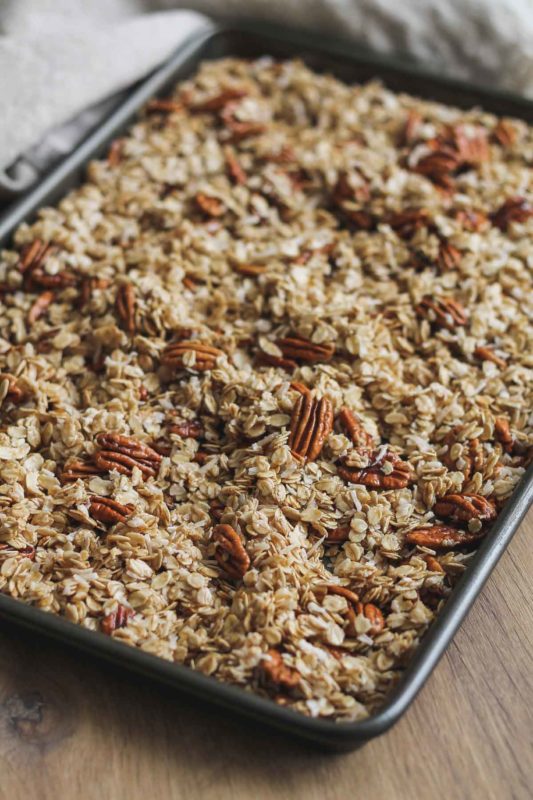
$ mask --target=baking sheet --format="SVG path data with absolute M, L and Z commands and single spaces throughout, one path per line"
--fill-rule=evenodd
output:
M 468 569 L 420 645 L 401 680 L 380 711 L 369 719 L 354 723 L 309 718 L 238 687 L 227 685 L 186 667 L 169 662 L 4 595 L 0 594 L 0 616 L 36 631 L 145 675 L 150 678 L 255 719 L 261 724 L 269 724 L 331 749 L 352 749 L 387 730 L 408 707 L 438 661 L 512 537 L 533 499 L 533 464 L 474 556 Z M 6 244 L 19 223 L 32 218 L 38 208 L 55 202 L 82 180 L 87 161 L 106 152 L 110 142 L 130 125 L 140 107 L 153 95 L 163 94 L 178 81 L 192 75 L 201 60 L 229 56 L 256 58 L 263 55 L 285 58 L 300 57 L 314 70 L 331 72 L 346 82 L 359 82 L 378 77 L 393 89 L 467 108 L 475 105 L 497 114 L 518 117 L 533 123 L 533 103 L 503 92 L 494 92 L 435 76 L 423 70 L 358 50 L 356 46 L 325 42 L 322 38 L 261 25 L 240 23 L 237 27 L 223 28 L 215 26 L 189 40 L 159 69 L 145 80 L 107 120 L 26 197 L 0 218 L 0 244 Z

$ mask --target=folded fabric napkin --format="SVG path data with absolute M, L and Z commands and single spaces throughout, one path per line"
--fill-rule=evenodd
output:
M 203 14 L 175 9 L 183 5 L 218 16 L 243 14 L 352 39 L 383 52 L 402 52 L 451 74 L 533 96 L 533 17 L 530 0 L 381 0 L 191 0 L 187 4 L 166 0 L 0 0 L 0 95 L 3 99 L 0 126 L 0 196 L 12 196 L 26 189 L 58 156 L 70 150 L 113 105 L 113 95 L 150 71 L 192 33 L 210 24 Z

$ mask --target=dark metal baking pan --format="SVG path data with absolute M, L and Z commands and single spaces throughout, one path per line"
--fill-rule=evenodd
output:
M 408 707 L 440 658 L 516 530 L 533 499 L 533 466 L 524 478 L 478 550 L 439 616 L 427 633 L 400 681 L 380 711 L 368 719 L 352 723 L 310 718 L 240 688 L 224 684 L 184 666 L 177 665 L 114 640 L 100 633 L 88 630 L 0 593 L 0 615 L 44 635 L 56 638 L 87 652 L 143 674 L 150 678 L 255 719 L 261 724 L 267 723 L 330 749 L 351 749 L 386 731 Z M 280 58 L 300 57 L 317 71 L 328 71 L 348 82 L 358 82 L 378 77 L 392 88 L 463 107 L 480 106 L 492 112 L 533 121 L 533 103 L 511 95 L 470 86 L 457 81 L 434 76 L 426 71 L 361 51 L 356 46 L 325 42 L 320 38 L 265 26 L 240 24 L 230 28 L 212 27 L 189 40 L 159 69 L 143 82 L 97 131 L 90 136 L 37 187 L 0 220 L 0 244 L 6 244 L 15 228 L 23 221 L 31 219 L 38 207 L 54 202 L 82 180 L 86 161 L 103 153 L 111 140 L 128 127 L 138 110 L 151 96 L 164 93 L 177 81 L 191 75 L 201 60 L 227 56 L 250 57 L 269 55 Z

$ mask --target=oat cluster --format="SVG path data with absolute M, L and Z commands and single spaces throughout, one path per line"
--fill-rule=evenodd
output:
M 363 718 L 380 706 L 527 467 L 531 437 L 531 172 L 533 136 L 527 124 L 391 93 L 376 82 L 352 87 L 293 62 L 225 60 L 206 64 L 170 98 L 152 101 L 128 135 L 113 143 L 107 159 L 90 164 L 86 182 L 30 225 L 21 225 L 0 261 L 0 591 L 93 630 L 255 692 L 310 716 L 348 720 Z

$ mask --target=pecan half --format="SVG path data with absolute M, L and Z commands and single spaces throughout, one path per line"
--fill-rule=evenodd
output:
M 453 215 L 454 217 L 464 230 L 471 232 L 477 232 L 483 229 L 488 224 L 488 216 L 482 211 L 471 209 L 457 209 Z
M 134 467 L 138 467 L 144 478 L 155 477 L 163 457 L 149 446 L 138 441 L 134 438 L 115 433 L 102 432 L 96 437 L 96 441 L 102 449 L 97 451 L 93 457 L 95 465 L 102 470 L 115 470 L 131 477 Z
M 448 446 L 448 450 L 441 461 L 451 470 L 457 470 L 463 472 L 465 480 L 470 480 L 475 473 L 482 471 L 485 459 L 483 448 L 480 442 L 477 438 L 463 442 L 461 455 L 454 458 L 451 455 L 452 449 L 457 442 L 458 428 L 454 428 L 445 436 L 444 443 Z M 460 459 L 465 464 L 460 468 L 457 463 Z
M 213 530 L 213 538 L 217 545 L 215 557 L 220 567 L 234 580 L 240 580 L 248 570 L 250 566 L 250 559 L 244 547 L 238 534 L 233 527 L 227 524 L 218 524 Z
M 204 432 L 202 424 L 197 420 L 189 420 L 177 424 L 173 424 L 168 427 L 168 432 L 175 434 L 183 438 L 189 438 L 198 439 L 203 436 Z
M 475 494 L 448 494 L 436 502 L 433 507 L 434 513 L 438 516 L 451 519 L 454 521 L 462 521 L 467 522 L 474 519 L 490 521 L 496 518 L 496 510 L 494 504 L 486 498 L 481 495 Z
M 297 381 L 290 381 L 290 388 L 295 391 L 302 395 L 306 394 L 310 394 L 311 390 L 306 385 L 301 382 Z
M 271 648 L 266 653 L 267 657 L 261 663 L 261 670 L 262 676 L 267 683 L 273 684 L 285 690 L 289 691 L 294 689 L 299 685 L 301 678 L 300 674 L 297 670 L 286 665 L 283 660 L 282 655 L 278 650 Z
M 284 358 L 307 363 L 318 363 L 330 361 L 335 352 L 335 347 L 332 343 L 326 344 L 317 344 L 305 339 L 297 337 L 286 337 L 275 341 L 277 345 L 281 350 Z
M 355 625 L 356 621 L 357 609 L 360 605 L 358 594 L 347 588 L 342 586 L 332 585 L 328 585 L 325 587 L 327 595 L 328 594 L 344 597 L 347 601 L 348 605 L 346 616 L 347 616 L 348 623 L 346 627 L 346 634 L 351 637 L 357 636 L 357 633 Z
M 118 289 L 115 302 L 115 308 L 121 325 L 128 335 L 133 336 L 136 327 L 135 322 L 136 296 L 134 285 L 129 284 L 122 284 Z
M 414 529 L 407 533 L 405 539 L 407 543 L 422 547 L 427 547 L 433 549 L 446 549 L 458 547 L 472 543 L 480 539 L 485 534 L 482 531 L 475 533 L 466 532 L 451 526 L 440 524 L 441 525 L 427 526 Z M 435 571 L 443 571 L 441 567 L 440 570 L 432 570 Z
M 272 366 L 280 368 L 292 373 L 298 366 L 295 360 L 276 356 L 261 351 L 257 353 L 256 358 L 258 365 Z
M 455 247 L 445 240 L 441 240 L 438 251 L 437 264 L 441 272 L 443 272 L 455 269 L 461 264 L 461 252 Z
M 224 150 L 224 155 L 227 171 L 230 178 L 236 185 L 244 185 L 248 182 L 248 177 L 236 156 L 232 148 L 226 147 Z
M 467 321 L 466 311 L 460 303 L 452 298 L 448 297 L 443 297 L 433 298 L 428 295 L 423 298 L 416 308 L 416 313 L 434 323 L 439 327 L 444 327 L 451 330 L 458 326 L 464 326 Z
M 511 223 L 525 223 L 533 214 L 533 206 L 522 197 L 516 196 L 506 200 L 496 211 L 489 215 L 491 222 L 502 231 L 506 231 Z
M 373 437 L 366 431 L 358 418 L 347 406 L 343 406 L 339 413 L 339 419 L 341 424 L 345 429 L 356 448 L 372 448 L 374 445 Z
M 421 208 L 416 209 L 407 209 L 400 212 L 392 212 L 386 217 L 386 221 L 390 226 L 402 239 L 411 239 L 417 231 L 422 228 L 431 226 L 432 222 L 431 217 L 427 209 Z
M 59 479 L 61 483 L 69 482 L 84 478 L 102 474 L 105 470 L 96 466 L 94 463 L 82 461 L 78 459 L 70 459 L 65 465 L 59 476 Z
M 419 112 L 413 109 L 408 112 L 401 138 L 401 144 L 408 145 L 412 145 L 417 141 L 422 123 L 422 118 Z
M 195 354 L 195 360 L 194 364 L 191 368 L 201 372 L 215 369 L 217 360 L 224 352 L 208 344 L 204 344 L 198 341 L 181 341 L 176 343 L 170 344 L 165 348 L 161 357 L 161 363 L 166 366 L 172 367 L 178 369 L 183 369 L 187 366 L 184 361 L 184 355 L 191 352 Z
M 368 635 L 375 636 L 383 631 L 385 624 L 383 615 L 380 609 L 372 603 L 358 603 L 356 607 L 356 614 L 362 614 L 370 623 L 370 627 L 367 632 Z
M 252 121 L 245 121 L 238 118 L 237 114 L 237 110 L 240 105 L 236 102 L 231 102 L 226 104 L 221 114 L 221 118 L 223 123 L 230 133 L 232 141 L 238 141 L 248 137 L 258 135 L 262 133 L 267 129 L 264 123 Z
M 350 526 L 340 526 L 336 528 L 328 531 L 325 540 L 326 544 L 338 544 L 343 543 L 349 539 L 350 531 Z
M 45 312 L 48 307 L 52 302 L 54 298 L 54 293 L 49 290 L 40 294 L 29 309 L 27 320 L 30 325 L 36 322 Z
M 104 617 L 101 623 L 101 631 L 107 635 L 111 635 L 114 631 L 127 625 L 130 617 L 134 616 L 134 611 L 126 606 L 119 604 L 116 611 Z
M 492 348 L 485 346 L 477 346 L 474 351 L 474 356 L 478 358 L 483 361 L 489 361 L 495 364 L 502 369 L 507 368 L 507 362 L 493 351 Z
M 515 439 L 511 431 L 509 423 L 504 417 L 497 417 L 494 422 L 494 431 L 496 438 L 502 445 L 506 452 L 511 453 L 515 444 Z
M 508 120 L 500 119 L 493 130 L 493 137 L 499 145 L 505 148 L 512 147 L 516 141 L 517 137 L 516 127 Z
M 464 125 L 458 125 L 450 128 L 449 131 L 450 141 L 452 141 L 458 154 L 461 166 L 475 166 L 490 159 L 490 152 L 486 129 L 479 127 L 467 131 Z
M 16 548 L 11 546 L 6 543 L 0 543 L 0 558 L 7 558 L 19 556 L 27 558 L 32 561 L 35 561 L 36 552 L 35 547 L 31 545 L 27 545 L 21 548 Z
M 30 273 L 40 268 L 46 259 L 55 249 L 53 245 L 36 238 L 33 242 L 27 245 L 22 249 L 20 258 L 17 267 L 22 274 Z
M 115 524 L 120 522 L 124 523 L 134 510 L 132 505 L 124 505 L 119 503 L 111 498 L 98 496 L 91 496 L 89 499 L 89 515 L 99 522 Z
M 409 464 L 392 452 L 388 451 L 381 455 L 373 455 L 369 465 L 363 468 L 355 467 L 342 463 L 338 468 L 338 474 L 345 480 L 352 483 L 360 484 L 373 489 L 402 489 L 414 482 L 414 476 Z M 386 462 L 390 465 L 385 473 L 382 468 Z
M 108 152 L 107 161 L 109 167 L 113 168 L 117 166 L 121 162 L 123 153 L 124 144 L 124 140 L 119 138 L 112 141 Z
M 326 440 L 333 428 L 333 408 L 330 400 L 325 397 L 318 400 L 309 394 L 302 394 L 298 398 L 292 412 L 288 445 L 294 457 L 303 461 L 312 461 L 317 459 Z
M 445 190 L 450 190 L 453 186 L 453 175 L 460 165 L 461 161 L 457 153 L 452 149 L 444 145 L 421 157 L 413 167 L 413 171 L 427 178 L 436 185 Z
M 225 212 L 225 207 L 221 200 L 215 197 L 200 192 L 195 195 L 195 201 L 200 210 L 208 216 L 216 218 L 222 216 Z
M 110 279 L 93 277 L 86 277 L 81 282 L 81 304 L 86 305 L 90 300 L 94 291 L 97 289 L 103 289 L 108 287 L 111 283 Z

